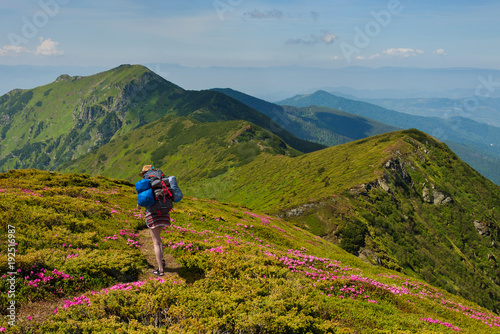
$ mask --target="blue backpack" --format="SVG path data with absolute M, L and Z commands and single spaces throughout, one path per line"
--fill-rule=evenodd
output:
M 174 176 L 166 177 L 161 170 L 152 168 L 153 169 L 143 174 L 143 179 L 137 182 L 135 186 L 138 193 L 138 204 L 143 207 L 145 207 L 147 211 L 154 212 L 159 215 L 166 215 L 173 207 L 173 202 L 179 202 L 183 196 L 181 191 Z
M 136 190 L 138 194 L 138 205 L 144 207 L 150 207 L 154 204 L 155 200 L 154 192 L 153 192 L 150 181 L 146 179 L 142 179 L 135 184 Z
M 169 176 L 168 179 L 171 189 L 172 187 L 173 193 L 173 201 L 176 203 L 181 201 L 183 197 L 182 191 L 180 189 L 177 183 L 176 177 L 174 176 Z

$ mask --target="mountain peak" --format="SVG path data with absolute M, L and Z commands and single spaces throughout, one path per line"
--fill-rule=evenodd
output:
M 55 82 L 56 82 L 64 81 L 69 80 L 73 78 L 67 74 L 63 74 L 61 75 L 57 78 Z
M 152 72 L 150 69 L 143 65 L 137 64 L 123 64 L 109 70 L 110 71 L 116 72 L 119 71 L 129 71 L 148 72 Z
M 0 102 L 0 111 L 4 121 L 2 125 L 1 138 L 20 138 L 15 141 L 2 141 L 2 150 L 0 156 L 0 167 L 5 169 L 35 167 L 43 169 L 50 169 L 86 153 L 108 142 L 115 136 L 160 118 L 172 109 L 176 99 L 184 90 L 175 84 L 171 83 L 142 65 L 125 65 L 89 76 L 71 76 L 63 73 L 52 83 L 29 90 L 15 90 L 1 97 Z M 161 103 L 156 103 L 160 99 Z

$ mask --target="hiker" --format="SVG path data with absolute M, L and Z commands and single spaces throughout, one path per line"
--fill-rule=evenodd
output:
M 145 212 L 146 224 L 150 232 L 153 242 L 154 248 L 158 269 L 153 270 L 152 273 L 158 276 L 163 276 L 164 272 L 165 262 L 163 254 L 163 246 L 160 234 L 164 227 L 171 225 L 170 216 L 168 212 L 156 212 L 150 208 L 146 208 Z M 142 172 L 138 174 L 145 179 L 147 179 L 154 169 L 151 165 L 146 165 L 142 167 Z M 137 208 L 140 209 L 141 207 L 138 203 Z

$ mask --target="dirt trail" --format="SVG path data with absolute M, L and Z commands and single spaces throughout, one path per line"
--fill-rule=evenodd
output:
M 66 299 L 71 299 L 74 297 L 84 294 L 83 292 L 73 296 L 68 296 L 52 300 L 43 300 L 30 303 L 26 303 L 22 305 L 17 316 L 18 319 L 26 320 L 28 316 L 32 319 L 28 321 L 38 322 L 42 322 L 46 320 L 48 316 L 53 315 L 56 308 L 62 308 Z M 150 268 L 144 270 L 138 277 L 138 281 L 146 280 L 152 277 L 157 277 L 150 272 L 157 267 L 153 244 L 149 230 L 145 229 L 138 232 L 139 235 L 138 240 L 141 246 L 141 250 L 146 258 Z M 164 270 L 166 276 L 171 275 L 178 276 L 181 266 L 172 255 L 165 253 L 164 258 L 166 264 Z
M 147 261 L 150 267 L 139 276 L 139 280 L 143 280 L 155 275 L 150 272 L 158 267 L 154 251 L 154 247 L 153 244 L 149 229 L 145 229 L 138 232 L 139 236 L 138 241 L 141 245 L 141 250 L 145 256 Z M 181 266 L 171 254 L 164 252 L 165 266 L 164 270 L 165 276 L 170 275 L 178 276 Z

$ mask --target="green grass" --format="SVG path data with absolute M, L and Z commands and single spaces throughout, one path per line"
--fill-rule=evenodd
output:
M 68 172 L 82 172 L 137 181 L 138 170 L 144 165 L 153 164 L 160 168 L 166 173 L 174 173 L 182 182 L 186 183 L 208 178 L 212 178 L 232 168 L 246 164 L 262 153 L 295 156 L 301 154 L 287 145 L 278 137 L 265 130 L 245 121 L 231 121 L 212 123 L 202 123 L 186 117 L 168 116 L 155 122 L 135 130 L 129 134 L 118 138 L 106 145 L 81 158 L 62 166 L 61 170 Z
M 186 195 L 234 203 L 283 217 L 318 236 L 331 240 L 357 255 L 366 248 L 369 255 L 368 262 L 407 273 L 470 299 L 492 310 L 498 310 L 500 301 L 499 270 L 494 259 L 500 258 L 500 252 L 495 245 L 498 241 L 499 204 L 498 187 L 485 179 L 463 162 L 443 144 L 417 130 L 410 130 L 381 135 L 302 155 L 289 148 L 283 150 L 280 141 L 263 130 L 244 122 L 199 123 L 187 118 L 179 118 L 171 116 L 133 132 L 131 137 L 120 138 L 70 165 L 65 170 L 69 172 L 87 172 L 136 181 L 139 167 L 152 162 L 168 174 L 176 175 Z M 443 205 L 435 205 L 424 200 L 424 188 L 432 194 L 434 190 L 449 196 L 453 202 Z M 474 227 L 474 220 L 484 222 L 490 232 L 490 236 L 480 236 Z M 360 233 L 348 234 L 349 226 L 359 226 Z M 384 191 L 378 180 L 382 180 L 391 192 Z M 299 215 L 289 214 L 299 207 Z
M 165 91 L 170 90 L 163 98 L 168 100 L 168 95 L 183 90 L 163 79 L 159 79 L 146 68 L 141 66 L 124 65 L 112 70 L 86 77 L 76 77 L 62 76 L 55 82 L 26 91 L 21 95 L 4 96 L 0 102 L 0 112 L 14 116 L 9 119 L 8 128 L 4 128 L 0 165 L 5 170 L 22 167 L 54 168 L 63 163 L 86 153 L 90 150 L 108 142 L 119 129 L 121 133 L 126 133 L 146 120 L 151 121 L 159 118 L 172 107 L 171 105 L 160 113 L 153 109 L 155 95 L 160 87 Z M 139 112 L 127 114 L 127 110 L 133 105 Z M 44 152 L 43 156 L 35 152 Z
M 8 216 L 10 225 L 15 225 L 18 254 L 15 266 L 21 270 L 18 275 L 16 300 L 29 308 L 30 303 L 40 299 L 47 300 L 56 299 L 53 294 L 68 300 L 65 308 L 63 300 L 46 320 L 38 322 L 24 318 L 18 319 L 14 327 L 9 326 L 6 319 L 0 321 L 0 326 L 13 333 L 61 332 L 198 333 L 227 332 L 256 333 L 375 333 L 412 333 L 451 332 L 443 323 L 471 333 L 494 333 L 499 331 L 485 323 L 498 324 L 500 318 L 477 305 L 420 281 L 386 269 L 369 265 L 334 245 L 281 219 L 231 204 L 186 197 L 172 212 L 173 225 L 162 232 L 166 249 L 183 265 L 179 277 L 133 282 L 136 274 L 145 261 L 145 254 L 127 244 L 127 238 L 119 234 L 127 228 L 133 234 L 143 227 L 143 219 L 134 218 L 136 195 L 128 182 L 76 174 L 62 174 L 28 170 L 3 173 L 0 179 L 2 214 Z M 29 284 L 32 274 L 54 268 L 71 275 L 72 279 L 56 278 L 35 288 Z M 33 209 L 23 215 L 16 214 L 27 206 Z M 430 323 L 420 319 L 434 318 L 440 323 Z M 6 264 L 6 253 L 2 249 L 2 266 Z M 2 229 L 6 228 L 7 220 L 2 218 Z M 2 233 L 1 242 L 6 243 L 6 235 Z M 105 238 L 117 234 L 116 240 Z M 117 283 L 112 289 L 101 289 Z
M 359 141 L 329 148 L 297 157 L 290 157 L 265 154 L 259 156 L 250 163 L 241 168 L 231 170 L 227 173 L 204 183 L 229 184 L 232 191 L 221 194 L 220 200 L 229 200 L 262 210 L 274 210 L 292 208 L 311 201 L 318 201 L 360 184 L 370 182 L 377 179 L 382 172 L 381 163 L 390 157 L 390 152 L 386 151 L 389 146 L 394 145 L 394 141 L 383 141 L 379 143 L 379 139 L 384 138 L 390 135 L 381 135 L 364 143 Z M 206 197 L 210 194 L 202 193 L 201 188 L 192 191 L 202 197 Z
M 409 130 L 369 138 L 296 157 L 261 155 L 248 164 L 214 178 L 191 184 L 187 188 L 190 192 L 202 197 L 237 203 L 272 214 L 287 216 L 296 208 L 303 208 L 303 213 L 290 218 L 295 224 L 329 240 L 333 240 L 345 249 L 357 255 L 360 250 L 366 247 L 376 256 L 367 260 L 422 278 L 453 293 L 461 295 L 493 310 L 498 310 L 500 306 L 499 270 L 495 259 L 500 258 L 500 253 L 497 247 L 500 216 L 500 197 L 498 188 L 464 163 L 443 144 L 419 131 Z M 439 205 L 426 202 L 423 197 L 424 188 L 440 192 L 451 198 L 451 203 Z M 472 223 L 477 220 L 488 226 L 489 236 L 480 236 Z M 379 184 L 379 179 L 384 180 L 391 192 L 385 191 Z M 354 229 L 362 232 L 351 234 Z

